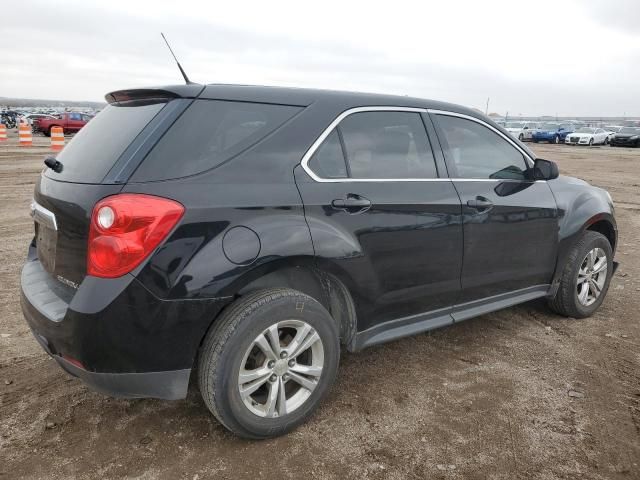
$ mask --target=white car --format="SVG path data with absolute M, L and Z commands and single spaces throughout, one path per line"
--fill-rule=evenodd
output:
M 602 127 L 602 128 L 609 133 L 608 137 L 607 138 L 608 142 L 606 143 L 610 143 L 611 140 L 614 135 L 622 130 L 623 126 L 611 125 L 606 125 Z
M 598 144 L 604 145 L 608 143 L 610 132 L 607 131 L 601 128 L 581 127 L 566 136 L 565 141 L 566 144 L 584 145 L 588 145 L 590 146 Z
M 513 136 L 521 141 L 527 140 L 531 140 L 533 132 L 539 128 L 539 124 L 535 122 L 525 121 L 521 121 L 517 122 L 506 122 L 505 129 Z

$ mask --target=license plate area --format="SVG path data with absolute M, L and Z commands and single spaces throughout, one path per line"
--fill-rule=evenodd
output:
M 54 214 L 34 201 L 31 206 L 31 216 L 34 218 L 36 234 L 36 246 L 38 257 L 42 265 L 47 271 L 51 273 L 55 270 L 57 235 L 57 222 Z

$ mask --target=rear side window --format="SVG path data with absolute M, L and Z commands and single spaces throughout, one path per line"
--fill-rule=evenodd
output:
M 300 107 L 242 102 L 207 100 L 196 100 L 165 134 L 135 172 L 131 181 L 140 182 L 172 179 L 197 174 L 215 167 L 230 159 L 258 142 L 300 111 Z
M 443 143 L 450 175 L 455 178 L 480 179 L 502 179 L 525 180 L 527 169 L 526 161 L 522 153 L 506 140 L 488 128 L 474 121 L 446 115 L 437 115 L 437 122 L 443 135 Z
M 372 111 L 351 114 L 342 121 L 317 150 L 309 162 L 309 167 L 321 178 L 340 178 L 347 177 L 357 179 L 426 179 L 438 177 L 432 149 L 420 114 L 412 112 Z M 345 157 L 347 166 L 343 165 Z
M 156 102 L 152 103 L 146 102 L 130 102 L 108 105 L 90 122 L 80 130 L 64 149 L 58 154 L 57 158 L 63 165 L 63 169 L 59 174 L 48 168 L 45 175 L 53 179 L 79 183 L 100 183 L 121 155 L 140 132 L 155 116 L 164 106 L 167 102 Z

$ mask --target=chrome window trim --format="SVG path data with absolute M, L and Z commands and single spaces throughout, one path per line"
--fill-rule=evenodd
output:
M 315 181 L 321 183 L 343 183 L 348 182 L 352 183 L 369 182 L 442 182 L 461 181 L 490 182 L 521 181 L 516 179 L 454 178 L 449 177 L 427 178 L 325 178 L 315 174 L 308 164 L 311 158 L 320 146 L 342 120 L 355 113 L 379 111 L 391 111 L 421 113 L 431 113 L 458 117 L 474 121 L 492 130 L 506 140 L 520 152 L 529 166 L 533 167 L 533 161 L 529 155 L 511 139 L 495 128 L 480 119 L 468 115 L 442 110 L 412 107 L 380 106 L 367 106 L 348 109 L 339 114 L 320 135 L 302 157 L 301 165 L 305 172 Z M 546 181 L 537 179 L 536 183 Z

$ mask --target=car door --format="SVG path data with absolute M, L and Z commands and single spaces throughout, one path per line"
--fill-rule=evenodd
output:
M 462 274 L 462 302 L 468 302 L 529 288 L 539 288 L 550 283 L 554 271 L 557 252 L 558 228 L 556 202 L 546 181 L 534 181 L 529 178 L 532 161 L 528 154 L 497 129 L 482 120 L 459 114 L 442 112 L 432 115 L 445 156 L 447 168 L 462 202 L 464 229 L 464 258 Z
M 462 263 L 461 204 L 452 182 L 438 175 L 437 159 L 444 175 L 444 163 L 440 150 L 434 155 L 422 116 L 418 110 L 384 107 L 373 111 L 369 108 L 350 110 L 341 115 L 308 152 L 296 174 L 296 180 L 303 200 L 318 263 L 325 269 L 336 273 L 348 286 L 356 303 L 358 330 L 362 331 L 386 321 L 428 312 L 440 313 L 440 319 L 450 324 L 449 311 L 460 295 L 460 274 Z M 434 137 L 433 126 L 429 125 Z
M 595 138 L 594 143 L 604 143 L 607 136 L 607 132 L 601 128 L 597 128 L 595 131 Z

